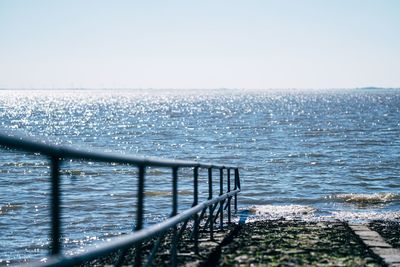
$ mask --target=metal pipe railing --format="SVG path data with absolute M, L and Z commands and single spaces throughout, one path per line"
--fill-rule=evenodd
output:
M 107 153 L 91 150 L 93 151 L 80 150 L 68 147 L 59 146 L 41 143 L 37 141 L 30 140 L 25 138 L 8 136 L 0 133 L 0 146 L 21 150 L 28 152 L 37 153 L 51 157 L 74 159 L 88 161 L 93 161 L 111 163 L 109 162 L 120 164 L 130 164 L 138 166 L 157 167 L 165 167 L 169 168 L 178 167 L 180 168 L 185 167 L 189 167 L 212 168 L 216 169 L 223 168 L 237 169 L 239 167 L 233 166 L 216 164 L 204 163 L 193 161 L 177 160 L 173 160 L 151 157 L 141 157 L 130 155 L 124 155 L 112 153 Z
M 56 157 L 51 157 L 51 216 L 51 225 L 52 223 L 51 232 L 51 238 L 52 242 L 51 247 L 51 255 L 58 255 L 61 251 L 61 246 L 60 242 L 61 236 L 61 224 L 60 201 L 60 176 L 59 172 L 60 168 L 60 159 Z
M 200 222 L 208 208 L 209 216 L 204 227 L 209 227 L 209 238 L 213 240 L 214 224 L 214 212 L 219 204 L 218 212 L 215 216 L 215 220 L 220 219 L 220 228 L 223 229 L 223 210 L 227 208 L 228 225 L 231 221 L 231 198 L 234 197 L 234 207 L 237 212 L 237 195 L 240 191 L 240 180 L 238 167 L 178 160 L 169 160 L 157 158 L 140 157 L 129 155 L 121 155 L 91 151 L 83 151 L 65 147 L 45 144 L 32 140 L 0 134 L 0 146 L 33 153 L 39 153 L 50 158 L 51 176 L 51 232 L 50 257 L 46 263 L 31 264 L 34 266 L 71 266 L 89 261 L 113 252 L 122 251 L 117 264 L 122 263 L 124 255 L 130 247 L 135 247 L 135 266 L 143 266 L 142 242 L 160 235 L 159 242 L 166 231 L 172 230 L 171 255 L 171 265 L 177 266 L 177 259 L 178 243 L 187 224 L 188 220 L 193 219 L 194 223 L 191 236 L 193 240 L 195 253 L 199 254 L 199 232 Z M 61 163 L 67 159 L 71 159 L 133 165 L 138 168 L 137 200 L 136 221 L 134 232 L 125 236 L 114 238 L 111 242 L 89 249 L 85 252 L 74 256 L 67 256 L 62 253 L 61 235 L 62 231 L 61 212 L 60 175 Z M 143 229 L 145 179 L 147 167 L 157 167 L 170 168 L 172 172 L 172 210 L 170 218 L 158 224 Z M 193 203 L 191 208 L 178 214 L 178 172 L 179 168 L 193 168 Z M 198 204 L 199 172 L 200 168 L 208 170 L 208 200 Z M 220 173 L 220 185 L 219 196 L 213 198 L 212 173 L 217 168 Z M 150 267 L 152 259 L 158 248 L 159 243 L 154 247 L 146 265 Z M 224 170 L 226 170 L 227 192 L 223 193 Z M 234 190 L 231 191 L 231 184 L 230 173 L 234 169 Z M 184 223 L 180 232 L 178 234 L 178 227 L 179 223 Z M 226 207 L 222 207 L 226 201 Z

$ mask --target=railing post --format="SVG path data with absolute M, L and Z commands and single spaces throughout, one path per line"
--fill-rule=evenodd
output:
M 144 196 L 144 186 L 145 170 L 145 166 L 140 164 L 139 169 L 138 185 L 137 200 L 137 207 L 136 222 L 135 231 L 138 231 L 142 229 L 143 225 Z M 141 243 L 138 243 L 136 247 L 135 265 L 136 267 L 140 267 L 142 264 L 142 247 Z
M 199 253 L 198 241 L 199 233 L 199 217 L 197 213 L 195 213 L 194 216 L 194 251 L 197 256 Z M 194 170 L 194 197 L 193 206 L 196 206 L 198 203 L 198 173 L 199 167 L 195 167 Z
M 60 200 L 60 177 L 59 173 L 60 165 L 60 159 L 54 155 L 51 159 L 51 221 L 52 225 L 51 232 L 51 249 L 50 254 L 55 255 L 61 253 L 61 223 Z
M 232 169 L 228 168 L 227 173 L 227 189 L 228 194 L 231 190 L 231 183 L 230 170 Z M 231 196 L 229 196 L 228 199 L 228 204 L 227 202 L 228 206 L 227 206 L 228 208 L 228 224 L 232 223 L 231 222 Z
M 236 167 L 235 172 L 235 176 L 234 180 L 235 190 L 239 188 L 240 189 L 239 171 Z M 237 213 L 237 193 L 235 193 L 234 203 L 235 213 Z
M 213 240 L 213 209 L 211 204 L 209 207 L 209 218 L 210 226 L 209 224 L 210 236 L 210 240 Z M 209 195 L 208 199 L 211 200 L 212 198 L 212 167 L 208 168 L 208 177 L 209 191 Z
M 223 206 L 224 202 L 222 199 L 220 202 L 219 213 L 220 211 L 220 229 L 223 230 Z M 220 196 L 223 195 L 223 168 L 221 168 L 220 171 Z
M 173 170 L 173 174 L 172 197 L 172 212 L 171 217 L 177 215 L 178 207 L 178 184 L 177 186 L 178 178 L 178 168 L 174 166 Z M 177 236 L 177 225 L 174 225 L 173 230 L 173 236 L 171 250 L 171 266 L 177 266 L 177 241 L 178 243 Z
M 241 189 L 240 180 L 239 169 L 236 169 L 237 175 L 237 186 L 240 190 Z

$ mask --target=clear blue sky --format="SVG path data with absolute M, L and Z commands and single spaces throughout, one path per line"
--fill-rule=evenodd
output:
M 246 0 L 158 1 L 40 0 L 36 1 L 0 0 L 0 88 L 40 88 L 77 87 L 96 88 L 100 87 L 153 88 L 340 88 L 371 86 L 400 87 L 400 0 L 335 0 L 329 1 L 313 0 Z

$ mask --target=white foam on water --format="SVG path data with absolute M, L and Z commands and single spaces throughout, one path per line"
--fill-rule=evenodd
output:
M 262 220 L 275 220 L 279 219 L 290 220 L 319 221 L 329 221 L 336 220 L 352 222 L 365 222 L 375 220 L 400 220 L 400 211 L 385 211 L 387 212 L 373 210 L 365 211 L 366 210 L 338 211 L 333 211 L 328 214 L 320 215 L 318 209 L 311 206 L 303 205 L 254 205 L 256 206 L 251 206 L 247 209 L 248 213 L 247 222 Z
M 371 211 L 365 212 L 360 212 L 340 211 L 334 211 L 331 216 L 325 216 L 321 218 L 331 219 L 335 219 L 343 221 L 363 221 L 382 220 L 400 220 L 400 212 L 375 212 Z
M 250 215 L 249 220 L 275 219 L 298 219 L 307 220 L 315 217 L 314 212 L 317 210 L 313 207 L 304 205 L 255 205 L 248 208 Z

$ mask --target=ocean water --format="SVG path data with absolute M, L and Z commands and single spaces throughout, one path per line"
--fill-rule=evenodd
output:
M 325 219 L 372 219 L 377 218 L 400 219 L 400 90 L 387 89 L 373 90 L 297 90 L 275 91 L 247 90 L 0 90 L 0 130 L 4 133 L 29 136 L 43 142 L 117 153 L 222 163 L 240 166 L 242 189 L 239 199 L 239 209 L 273 218 L 284 216 L 308 216 Z M 136 167 L 90 162 L 68 161 L 62 164 L 63 243 L 66 249 L 84 250 L 86 245 L 107 240 L 113 236 L 131 231 L 134 226 L 136 183 Z M 40 155 L 34 155 L 2 149 L 0 160 L 0 265 L 32 259 L 43 259 L 47 255 L 49 221 L 49 160 Z M 146 180 L 146 225 L 165 219 L 171 211 L 171 172 L 167 169 L 150 168 Z M 190 170 L 182 169 L 180 173 L 179 196 L 180 210 L 190 207 L 193 196 Z M 206 198 L 206 172 L 200 172 L 202 200 Z

